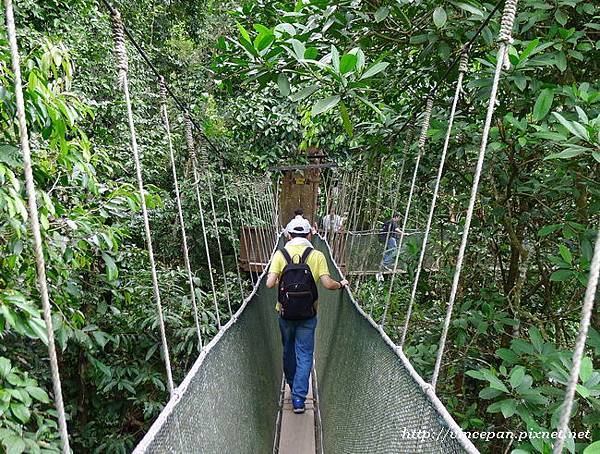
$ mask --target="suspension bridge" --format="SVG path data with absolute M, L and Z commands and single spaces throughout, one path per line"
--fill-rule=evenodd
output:
M 118 81 L 123 97 L 148 252 L 166 379 L 171 398 L 134 451 L 138 453 L 191 452 L 368 452 L 372 453 L 427 452 L 478 452 L 436 395 L 460 279 L 501 76 L 508 61 L 507 56 L 518 1 L 506 0 L 498 38 L 497 59 L 468 208 L 465 215 L 445 319 L 441 329 L 434 370 L 428 381 L 419 375 L 403 352 L 422 270 L 436 268 L 430 238 L 443 169 L 466 73 L 469 44 L 462 49 L 456 86 L 433 194 L 423 230 L 409 230 L 409 220 L 436 92 L 427 97 L 422 115 L 417 153 L 399 235 L 399 248 L 414 235 L 420 250 L 400 342 L 396 345 L 385 332 L 396 275 L 401 275 L 400 254 L 396 254 L 382 318 L 376 321 L 355 299 L 350 289 L 340 293 L 322 292 L 312 384 L 311 406 L 306 419 L 291 419 L 282 378 L 281 347 L 273 305 L 276 295 L 263 284 L 270 255 L 283 244 L 281 198 L 287 195 L 278 182 L 262 177 L 250 183 L 262 188 L 241 207 L 238 192 L 246 182 L 227 180 L 221 168 L 219 186 L 203 171 L 211 166 L 207 146 L 212 146 L 181 101 L 176 98 L 148 58 L 123 25 L 119 12 L 105 1 L 111 15 L 115 45 Z M 127 37 L 156 74 L 161 103 L 161 117 L 168 144 L 182 246 L 198 346 L 198 358 L 181 383 L 174 383 L 154 255 L 150 224 L 128 77 Z M 336 217 L 350 211 L 349 225 L 362 226 L 363 230 L 324 229 L 314 239 L 314 246 L 325 254 L 334 278 L 341 279 L 344 273 L 356 275 L 355 291 L 366 274 L 378 272 L 379 251 L 372 257 L 359 251 L 377 249 L 371 240 L 378 234 L 376 219 L 386 208 L 396 212 L 400 195 L 376 185 L 376 193 L 369 198 L 359 190 L 368 168 L 330 173 L 315 194 L 314 212 Z M 47 333 L 52 382 L 63 452 L 71 452 L 56 350 L 32 166 L 12 0 L 3 0 L 14 74 L 18 124 L 28 200 L 29 220 L 34 241 L 38 283 Z M 169 97 L 183 113 L 186 138 L 207 258 L 218 334 L 208 342 L 203 338 L 198 315 L 198 301 L 187 241 L 189 235 L 185 226 L 168 106 Z M 596 241 L 588 285 L 582 308 L 579 334 L 573 355 L 573 365 L 560 420 L 558 433 L 566 433 L 573 405 L 573 399 L 599 277 L 600 261 L 600 241 Z M 215 280 L 237 280 L 241 294 L 245 294 L 239 265 L 228 277 L 220 237 L 240 246 L 241 256 L 234 259 L 251 273 L 252 289 L 236 312 L 226 284 L 224 296 L 215 291 Z M 248 223 L 238 240 L 230 211 L 237 208 Z M 224 223 L 216 218 L 215 197 L 217 190 L 226 202 L 228 217 Z M 207 233 L 212 230 L 218 240 L 218 255 L 211 261 Z M 359 219 L 362 203 L 370 203 L 378 215 L 371 219 Z M 554 453 L 561 453 L 566 438 L 559 435 L 554 445 Z M 401 179 L 407 163 L 404 157 L 401 165 L 393 168 Z M 227 312 L 220 312 L 219 298 L 226 298 Z M 209 204 L 204 203 L 200 192 L 209 192 Z M 194 131 L 201 137 L 202 146 L 196 146 Z

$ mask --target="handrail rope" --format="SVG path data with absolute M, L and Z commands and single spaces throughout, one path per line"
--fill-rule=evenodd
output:
M 130 137 L 131 149 L 134 161 L 139 195 L 147 247 L 149 258 L 154 296 L 157 307 L 158 322 L 167 376 L 167 382 L 169 391 L 172 397 L 174 388 L 167 340 L 157 273 L 152 243 L 151 231 L 145 197 L 145 192 L 138 148 L 137 135 L 133 115 L 132 104 L 129 91 L 128 70 L 128 58 L 124 35 L 123 26 L 119 12 L 115 10 L 111 16 L 115 54 L 117 65 L 119 85 L 122 89 L 126 106 Z M 199 337 L 200 345 L 203 341 Z
M 376 190 L 375 213 L 371 218 L 370 226 L 371 230 L 375 228 L 377 220 L 378 220 L 381 208 L 381 201 L 384 192 L 382 183 L 382 175 L 384 167 L 384 157 L 381 157 L 379 166 L 378 179 Z M 364 270 L 367 260 L 367 254 L 363 253 L 359 268 L 358 269 L 359 273 L 354 286 L 354 292 L 357 293 L 361 283 Z M 369 208 L 367 209 L 367 213 L 371 213 L 372 206 L 369 202 Z
M 235 233 L 233 225 L 232 216 L 228 197 L 229 197 L 227 186 L 222 166 L 220 170 L 223 187 L 223 194 L 226 206 L 226 210 L 227 214 L 228 222 L 230 229 L 230 240 L 232 243 L 234 254 L 235 263 L 241 297 L 242 301 L 244 297 L 244 291 L 242 279 L 239 267 L 237 248 Z
M 211 169 L 207 169 L 205 181 L 207 186 L 212 215 L 213 226 L 217 242 L 217 247 L 219 255 L 223 280 L 224 289 L 229 313 L 230 318 L 233 315 L 228 286 L 228 282 L 225 268 L 224 259 L 221 241 L 214 200 L 212 185 L 211 181 L 212 177 Z M 208 156 L 204 156 L 205 159 Z
M 491 124 L 495 108 L 500 78 L 507 54 L 509 44 L 512 42 L 511 32 L 515 19 L 517 0 L 506 0 L 504 8 L 498 40 L 500 44 L 497 53 L 497 59 L 486 117 L 483 130 L 481 144 L 473 181 L 470 199 L 465 220 L 461 243 L 458 254 L 451 292 L 447 307 L 447 311 L 440 340 L 431 382 L 432 386 L 435 390 L 439 374 L 454 303 L 456 298 L 471 223 L 478 192 L 479 182 L 481 176 Z
M 402 156 L 403 156 L 402 161 L 400 173 L 400 177 L 398 180 L 398 184 L 397 188 L 395 192 L 395 196 L 392 202 L 392 210 L 391 217 L 395 214 L 398 208 L 401 192 L 401 181 L 402 183 L 405 167 L 407 154 L 409 153 L 410 149 L 414 136 L 414 128 L 411 127 L 408 132 L 405 141 Z M 388 229 L 385 239 L 384 246 L 384 252 L 387 244 L 392 233 L 390 229 Z M 383 254 L 382 259 L 380 265 L 383 265 Z
M 138 53 L 158 79 L 163 76 L 161 74 L 152 62 L 147 54 L 134 37 L 128 28 L 124 26 L 123 22 L 121 21 L 123 29 L 123 36 L 128 38 Z M 184 115 L 189 115 L 189 109 L 174 93 L 168 84 L 165 83 L 165 87 L 169 96 L 170 96 Z M 190 116 L 190 122 L 199 133 L 207 142 L 215 152 L 219 153 L 219 151 L 216 147 L 205 134 L 201 126 L 197 123 L 195 119 Z M 102 0 L 102 1 L 109 11 L 111 15 L 120 14 L 116 8 L 107 0 Z
M 265 247 L 266 243 L 265 233 L 262 227 L 262 218 L 259 212 L 256 197 L 256 186 L 252 182 L 248 182 L 248 189 L 249 195 L 248 199 L 250 210 L 249 212 L 254 225 L 256 223 L 256 238 L 257 242 L 256 247 L 257 257 L 260 263 L 262 264 L 269 260 Z
M 168 146 L 175 193 L 177 207 L 182 239 L 182 243 L 184 255 L 184 264 L 186 268 L 190 293 L 190 298 L 194 315 L 194 320 L 199 341 L 199 351 L 202 347 L 202 341 L 201 330 L 198 315 L 198 311 L 194 281 L 194 277 L 191 268 L 185 223 L 183 212 L 177 172 L 176 168 L 175 157 L 168 111 L 167 100 L 167 96 L 164 79 L 161 75 L 158 82 L 160 98 L 160 105 Z
M 400 253 L 402 247 L 413 197 L 421 158 L 425 150 L 425 145 L 429 128 L 431 115 L 433 106 L 433 98 L 431 95 L 427 101 L 427 105 L 424 114 L 418 145 L 418 152 L 416 157 L 412 180 L 404 216 L 400 237 L 396 246 L 394 267 L 391 277 L 383 315 L 381 321 L 380 326 L 384 328 L 386 321 L 396 276 Z
M 199 188 L 200 177 L 198 171 L 198 165 L 196 155 L 196 148 L 193 137 L 191 126 L 191 121 L 189 121 L 189 116 L 186 112 L 184 116 L 186 131 L 186 140 L 188 148 L 188 152 L 191 160 L 194 180 L 194 184 L 193 184 L 196 195 L 197 203 L 200 217 L 203 240 L 206 256 L 213 299 L 213 304 L 215 308 L 215 316 L 217 323 L 218 330 L 221 330 L 221 324 L 220 315 L 213 273 L 212 259 L 211 259 L 206 226 L 204 209 Z
M 275 198 L 273 190 L 273 185 L 271 176 L 269 176 L 267 182 L 267 190 L 266 201 L 269 211 L 271 214 L 270 219 L 271 217 L 271 226 L 273 230 L 273 245 L 277 241 L 278 231 L 277 227 L 276 214 Z
M 21 150 L 23 162 L 25 182 L 28 199 L 28 207 L 31 229 L 33 236 L 34 252 L 37 274 L 37 284 L 42 303 L 44 320 L 48 337 L 47 346 L 50 362 L 51 377 L 63 454 L 71 453 L 64 406 L 59 367 L 56 350 L 52 317 L 52 313 L 47 282 L 46 269 L 36 196 L 36 191 L 32 168 L 32 162 L 25 111 L 25 104 L 21 79 L 20 58 L 18 48 L 12 0 L 3 0 L 6 12 L 6 24 L 11 55 L 12 68 L 14 76 L 16 102 L 17 106 L 17 117 Z
M 273 245 L 277 242 L 274 235 L 274 231 L 272 227 L 272 222 L 270 214 L 270 210 L 268 204 L 268 182 L 271 178 L 266 174 L 260 181 L 263 187 L 259 193 L 260 195 L 259 200 L 261 208 L 263 212 L 264 220 L 265 224 L 266 234 L 268 242 L 266 246 Z
M 238 192 L 240 191 L 235 190 L 234 193 L 235 198 L 238 211 L 238 215 L 241 223 L 242 223 L 242 228 L 240 234 L 246 251 L 246 255 L 248 263 L 248 268 L 252 285 L 253 288 L 255 284 L 254 276 L 252 272 L 251 263 L 252 263 L 250 254 L 253 249 L 251 242 L 250 231 L 249 229 L 245 230 L 243 228 L 245 221 L 245 217 L 242 211 Z M 248 242 L 250 238 L 250 249 Z
M 364 184 L 364 181 L 369 179 L 370 169 L 368 168 L 363 171 L 359 171 L 356 180 L 356 186 L 353 201 L 349 207 L 352 213 L 349 227 L 353 225 L 353 230 L 357 230 L 360 220 L 360 215 L 367 190 L 369 186 Z M 351 237 L 350 244 L 346 243 L 349 258 L 353 249 L 355 241 L 355 237 Z M 349 260 L 346 264 L 346 273 L 351 271 L 350 266 L 351 264 Z M 359 192 L 361 196 L 359 199 Z
M 448 149 L 458 102 L 462 91 L 462 84 L 465 72 L 467 71 L 468 57 L 467 53 L 463 52 L 460 64 L 455 93 L 448 121 L 447 130 L 438 168 L 437 176 L 431 202 L 425 231 L 422 242 L 421 249 L 413 283 L 411 294 L 399 345 L 402 347 L 405 341 L 415 299 L 420 276 L 422 269 L 430 231 L 434 214 Z
M 581 313 L 580 326 L 572 358 L 572 365 L 562 408 L 559 420 L 558 429 L 558 436 L 553 449 L 553 454 L 558 454 L 562 453 L 572 409 L 574 401 L 574 396 L 577 384 L 586 342 L 587 334 L 589 329 L 591 316 L 599 280 L 600 270 L 600 227 L 596 239 L 595 249 L 590 268 L 587 286 Z

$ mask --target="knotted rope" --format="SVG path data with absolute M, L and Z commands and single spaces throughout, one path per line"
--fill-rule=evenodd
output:
M 209 272 L 213 302 L 215 309 L 215 316 L 219 331 L 221 328 L 221 324 L 218 304 L 213 274 L 213 269 L 212 265 L 205 221 L 204 209 L 203 206 L 199 188 L 199 183 L 200 179 L 197 168 L 197 162 L 195 149 L 195 145 L 192 132 L 192 124 L 188 114 L 186 113 L 184 118 L 186 133 L 186 141 L 189 155 L 191 160 L 194 179 L 194 187 L 200 216 L 203 239 Z
M 380 325 L 383 329 L 385 325 L 396 276 L 400 253 L 402 247 L 413 197 L 420 161 L 425 149 L 425 145 L 427 137 L 433 105 L 433 97 L 431 96 L 427 99 L 427 103 L 424 115 L 418 145 L 418 152 L 415 163 L 412 180 L 407 203 L 405 210 L 402 227 L 396 248 L 395 255 L 395 261 L 385 306 L 384 311 Z
M 159 85 L 161 112 L 167 138 L 172 173 L 175 193 L 179 220 L 182 238 L 182 243 L 184 255 L 184 263 L 186 268 L 195 325 L 199 342 L 198 350 L 202 349 L 202 339 L 197 306 L 194 282 L 189 257 L 189 250 L 180 194 L 177 172 L 171 133 L 170 123 L 168 114 L 167 97 L 165 82 L 162 76 L 159 79 Z
M 567 387 L 558 425 L 558 436 L 553 449 L 553 454 L 558 454 L 562 453 L 564 444 L 568 429 L 568 425 L 573 405 L 574 397 L 581 367 L 581 363 L 589 327 L 600 274 L 600 229 L 596 241 L 594 253 L 590 269 L 586 291 L 582 308 L 579 332 L 573 354 L 571 372 Z
M 404 344 L 412 312 L 412 308 L 415 300 L 417 288 L 423 264 L 432 222 L 435 210 L 441 180 L 443 172 L 457 106 L 462 90 L 462 84 L 465 72 L 467 71 L 468 55 L 466 51 L 463 51 L 459 66 L 459 70 L 455 93 L 449 117 L 447 130 L 438 168 L 437 176 L 424 235 L 411 293 L 409 304 L 399 345 L 402 347 Z
M 233 315 L 232 311 L 227 278 L 225 268 L 223 255 L 218 223 L 217 219 L 212 186 L 211 179 L 212 175 L 207 171 L 205 182 L 206 181 L 208 190 L 210 203 L 211 207 L 213 224 L 216 237 L 222 272 L 223 278 L 224 290 L 227 302 L 230 317 Z
M 482 135 L 482 139 L 477 163 L 474 175 L 469 204 L 466 216 L 462 238 L 457 259 L 450 297 L 447 307 L 447 311 L 440 340 L 431 384 L 435 389 L 441 366 L 448 331 L 452 315 L 453 306 L 456 298 L 471 223 L 486 151 L 489 134 L 497 97 L 499 82 L 509 43 L 511 39 L 511 33 L 516 11 L 517 0 L 507 0 L 503 11 L 502 24 L 498 39 L 500 43 L 497 54 L 497 59 L 487 112 Z
M 48 339 L 47 345 L 50 362 L 50 366 L 54 397 L 54 401 L 57 412 L 62 449 L 63 453 L 67 454 L 71 452 L 70 447 L 62 393 L 61 382 L 55 344 L 52 316 L 47 283 L 46 268 L 42 245 L 42 240 L 36 196 L 36 192 L 32 168 L 32 163 L 25 112 L 25 105 L 21 80 L 20 61 L 17 41 L 12 0 L 3 0 L 6 12 L 6 21 L 15 87 L 15 95 L 17 107 L 17 115 L 21 152 L 22 153 L 26 190 L 28 198 L 28 207 L 31 229 L 33 236 L 34 252 L 37 274 L 37 283 L 42 303 L 43 313 Z
M 167 376 L 167 382 L 169 391 L 173 396 L 173 383 L 170 359 L 162 309 L 161 299 L 152 242 L 148 213 L 145 198 L 145 194 L 138 149 L 137 136 L 133 116 L 132 105 L 130 97 L 127 72 L 128 68 L 128 60 L 125 45 L 124 29 L 119 12 L 115 10 L 111 14 L 113 32 L 113 36 L 115 43 L 115 55 L 117 63 L 119 85 L 123 92 L 127 111 L 127 116 L 130 133 L 131 148 L 136 170 L 136 177 L 137 181 L 148 253 L 152 278 L 153 290 L 157 307 L 158 322 Z

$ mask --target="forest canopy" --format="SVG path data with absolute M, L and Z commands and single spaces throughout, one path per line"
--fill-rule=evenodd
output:
M 194 120 L 204 181 L 214 185 L 215 200 L 195 191 L 192 160 L 187 153 L 183 111 L 171 99 L 169 106 L 196 296 L 209 296 L 214 273 L 219 307 L 207 303 L 199 307 L 199 324 L 205 341 L 216 335 L 218 313 L 227 313 L 227 298 L 236 309 L 253 282 L 247 274 L 239 288 L 235 282 L 240 226 L 261 222 L 250 209 L 230 210 L 236 197 L 244 203 L 264 191 L 263 173 L 273 165 L 308 163 L 308 150 L 319 150 L 343 169 L 362 170 L 365 204 L 348 229 L 377 228 L 392 215 L 392 194 L 399 194 L 396 211 L 403 213 L 411 185 L 410 177 L 419 149 L 418 138 L 428 98 L 434 100 L 408 227 L 423 229 L 433 191 L 462 51 L 468 58 L 433 225 L 437 270 L 421 277 L 405 353 L 422 377 L 431 376 L 450 289 L 496 64 L 502 5 L 479 1 L 325 0 L 218 2 L 214 1 L 113 1 L 132 35 Z M 583 0 L 520 0 L 500 84 L 458 297 L 437 394 L 462 429 L 483 431 L 556 430 L 569 374 L 600 216 L 600 4 Z M 75 452 L 130 452 L 170 397 L 160 347 L 149 262 L 123 98 L 119 87 L 109 13 L 103 2 L 84 0 L 18 0 L 15 8 L 26 108 L 57 347 L 72 446 Z M 19 142 L 13 73 L 5 23 L 0 32 L 0 447 L 7 452 L 59 452 L 60 444 L 46 346 L 48 340 L 41 309 Z M 175 382 L 179 384 L 197 357 L 196 328 L 190 301 L 168 145 L 162 128 L 160 94 L 155 75 L 128 40 L 129 79 L 137 129 L 160 288 Z M 600 310 L 594 307 L 570 426 L 590 436 L 567 443 L 568 452 L 596 453 L 600 442 Z M 402 259 L 408 273 L 395 284 L 385 330 L 398 343 L 421 245 L 409 242 Z M 379 320 L 384 313 L 386 281 L 364 278 L 355 289 L 358 300 Z M 476 445 L 482 452 L 551 452 L 551 439 L 494 440 Z M 214 202 L 216 231 L 208 231 L 195 206 L 197 198 L 207 206 Z M 209 266 L 207 250 L 216 257 L 220 249 L 233 285 L 219 277 L 221 264 Z M 382 187 L 391 188 L 382 209 L 376 205 Z M 225 185 L 247 177 L 252 185 Z

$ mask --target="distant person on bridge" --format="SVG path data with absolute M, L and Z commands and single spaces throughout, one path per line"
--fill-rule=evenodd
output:
M 332 212 L 331 214 L 328 214 L 323 217 L 322 222 L 323 229 L 326 235 L 330 232 L 338 233 L 342 230 L 343 224 L 343 218 L 339 215 Z
M 295 217 L 293 218 L 296 220 L 301 221 L 305 221 L 310 227 L 310 221 L 304 217 L 304 212 L 302 208 L 297 208 L 294 212 Z M 287 229 L 283 230 L 285 235 L 288 240 L 291 238 L 290 234 Z
M 394 265 L 397 252 L 397 244 L 398 234 L 402 231 L 398 228 L 397 223 L 399 220 L 399 214 L 394 213 L 391 219 L 385 222 L 384 223 L 379 233 L 379 238 L 380 242 L 385 243 L 382 265 L 384 269 L 391 270 L 391 267 Z
M 327 290 L 339 290 L 348 284 L 348 280 L 337 281 L 331 278 L 325 256 L 321 252 L 314 249 L 310 241 L 312 237 L 311 227 L 307 220 L 296 217 L 290 221 L 286 228 L 291 237 L 284 248 L 275 252 L 270 266 L 266 284 L 269 289 L 279 283 L 278 301 L 276 308 L 279 314 L 279 323 L 283 346 L 283 362 L 285 378 L 291 390 L 293 411 L 302 414 L 305 410 L 305 401 L 309 388 L 309 381 L 313 360 L 315 330 L 317 325 L 317 303 L 318 295 L 316 283 L 320 282 Z

